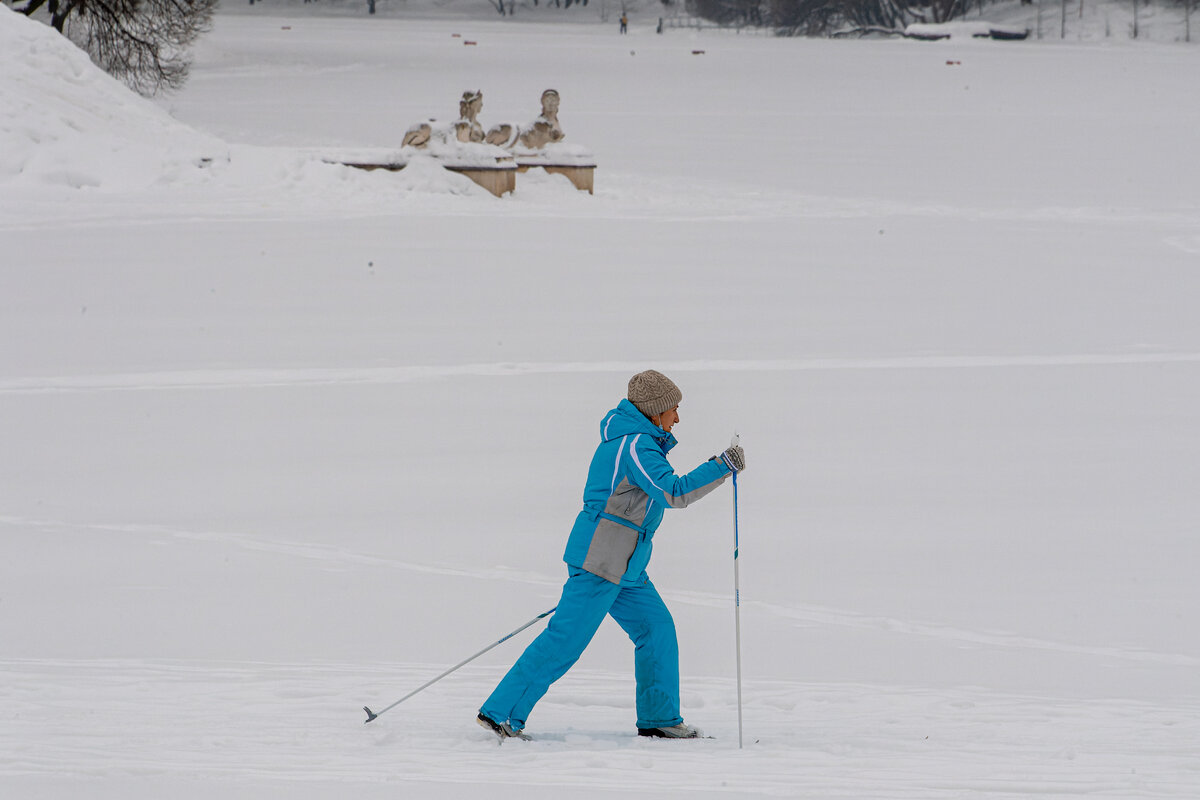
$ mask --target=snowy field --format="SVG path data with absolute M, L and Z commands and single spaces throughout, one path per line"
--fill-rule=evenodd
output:
M 270 8 L 219 15 L 182 93 L 150 103 L 131 96 L 46 31 L 0 7 L 0 797 L 129 799 L 583 797 L 1012 798 L 1200 798 L 1200 185 L 1200 47 L 1177 44 L 814 41 L 634 28 L 466 20 L 308 16 Z M 476 708 L 534 632 L 526 632 L 365 727 L 361 707 L 386 705 L 554 604 L 565 573 L 560 561 L 602 415 L 622 396 L 628 375 L 647 367 L 670 374 L 685 392 L 673 463 L 687 470 L 741 433 L 750 466 L 740 483 L 745 749 L 737 749 L 730 495 L 725 490 L 664 521 L 651 573 L 675 614 L 681 641 L 685 717 L 716 739 L 665 743 L 634 737 L 632 652 L 612 624 L 529 719 L 536 741 L 499 746 L 472 722 Z M 535 170 L 502 200 L 419 160 L 401 173 L 363 173 L 323 162 L 342 153 L 393 153 L 413 121 L 454 118 L 464 89 L 483 90 L 482 124 L 531 120 L 546 87 L 559 89 L 567 141 L 592 148 L 599 164 L 594 197 Z

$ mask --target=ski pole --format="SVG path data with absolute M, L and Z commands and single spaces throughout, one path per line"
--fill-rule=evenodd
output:
M 734 536 L 735 540 L 734 553 L 735 633 L 736 655 L 736 667 L 739 749 L 743 748 L 742 674 L 741 661 L 740 599 L 740 585 L 738 560 L 739 550 L 738 499 L 738 474 L 736 469 L 733 473 L 733 492 Z M 740 436 L 735 432 L 731 442 L 731 447 L 739 446 Z
M 434 678 L 375 714 L 367 705 L 363 707 L 367 715 L 364 724 L 369 723 L 383 714 L 437 682 L 511 638 L 515 636 L 536 623 L 540 620 L 549 616 L 556 611 L 557 606 L 537 616 L 478 652 L 448 669 Z

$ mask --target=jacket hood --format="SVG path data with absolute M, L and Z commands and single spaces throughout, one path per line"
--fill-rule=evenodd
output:
M 601 422 L 601 441 L 607 442 L 629 435 L 644 434 L 653 438 L 666 453 L 678 443 L 674 436 L 655 425 L 627 399 L 623 399 L 617 406 L 605 415 Z

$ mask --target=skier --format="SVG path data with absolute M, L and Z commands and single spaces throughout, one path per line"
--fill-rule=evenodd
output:
M 477 723 L 501 737 L 528 738 L 522 733 L 528 716 L 548 688 L 578 660 L 606 615 L 611 615 L 634 642 L 638 736 L 696 739 L 701 734 L 680 716 L 678 647 L 673 619 L 645 571 L 651 555 L 652 539 L 666 508 L 681 508 L 715 490 L 733 471 L 745 468 L 744 451 L 734 445 L 681 477 L 676 475 L 665 457 L 677 442 L 670 430 L 681 420 L 677 410 L 683 394 L 670 379 L 651 369 L 629 379 L 627 397 L 601 420 L 601 441 L 591 462 L 584 492 L 584 505 L 570 533 L 564 555 L 569 572 L 557 609 L 546 629 L 527 648 L 479 710 Z
M 620 20 L 620 25 L 619 30 L 620 34 L 626 34 L 628 26 L 628 18 L 626 14 L 622 13 Z

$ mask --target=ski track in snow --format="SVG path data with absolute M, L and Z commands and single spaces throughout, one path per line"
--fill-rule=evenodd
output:
M 326 566 L 378 568 L 449 577 L 508 582 L 558 589 L 562 580 L 556 576 L 511 570 L 473 569 L 415 563 L 323 544 L 269 539 L 245 533 L 186 530 L 159 525 L 79 523 L 0 516 L 0 526 L 49 534 L 60 531 L 86 530 L 95 532 L 141 536 L 151 540 L 169 539 L 226 545 L 250 551 L 268 553 L 316 561 Z M 743 607 L 806 627 L 826 627 L 885 632 L 951 642 L 1007 649 L 1028 650 L 1090 656 L 1121 661 L 1183 667 L 1200 667 L 1200 658 L 1187 655 L 1107 646 L 1092 646 L 1041 639 L 1003 631 L 973 630 L 924 621 L 866 615 L 840 609 L 809 605 L 791 605 L 743 599 Z M 723 594 L 689 591 L 663 592 L 671 601 L 702 607 L 719 608 L 728 605 L 729 597 Z
M 1167 237 L 1164 241 L 1169 245 L 1192 255 L 1200 255 L 1200 236 L 1174 236 Z
M 101 203 L 75 205 L 70 223 L 72 227 L 146 226 L 186 220 L 190 223 L 240 221 L 251 211 L 255 222 L 330 219 L 330 192 L 337 193 L 337 219 L 366 219 L 391 216 L 474 216 L 521 217 L 535 215 L 540 219 L 637 220 L 653 219 L 663 222 L 728 222 L 792 219 L 832 220 L 899 217 L 982 222 L 1049 224 L 1160 226 L 1195 231 L 1200 223 L 1194 208 L 1090 207 L 1086 206 L 992 207 L 906 202 L 880 197 L 837 197 L 764 189 L 760 185 L 690 181 L 666 175 L 648 176 L 610 171 L 594 196 L 583 199 L 557 185 L 529 185 L 521 192 L 501 201 L 479 191 L 467 209 L 459 196 L 449 201 L 441 195 L 363 192 L 363 175 L 327 163 L 318 147 L 259 147 L 257 152 L 284 161 L 294 177 L 294 186 L 265 195 L 256 187 L 218 176 L 209 194 L 196 194 L 187 186 L 124 196 L 108 194 Z M 49 220 L 49 211 L 61 204 L 61 197 L 51 193 L 23 200 L 22 207 L 0 217 L 0 230 L 41 230 L 62 228 Z M 305 166 L 344 173 L 344 185 L 309 185 L 313 177 L 300 174 Z M 340 147 L 330 146 L 323 150 L 336 154 Z
M 1123 797 L 1194 796 L 1199 787 L 1200 706 L 1185 701 L 1167 706 L 1134 701 L 1072 701 L 970 690 L 937 691 L 895 687 L 750 680 L 745 688 L 745 750 L 739 751 L 731 680 L 685 678 L 685 702 L 716 739 L 682 743 L 640 740 L 629 730 L 629 676 L 574 671 L 544 699 L 529 727 L 536 739 L 501 745 L 471 722 L 471 709 L 495 679 L 493 668 L 469 667 L 366 726 L 361 705 L 380 706 L 428 678 L 438 667 L 415 664 L 196 662 L 141 660 L 0 659 L 0 785 L 20 777 L 68 777 L 80 781 L 166 777 L 280 783 L 279 789 L 334 781 L 342 797 L 353 787 L 399 789 L 412 782 L 433 786 L 433 797 L 465 797 L 473 783 L 668 794 L 693 793 L 828 798 Z
M 453 365 L 425 365 L 386 367 L 336 368 L 312 367 L 173 370 L 166 371 L 41 377 L 11 377 L 0 380 L 0 394 L 36 394 L 62 392 L 139 391 L 355 385 L 385 385 L 468 377 L 519 377 L 528 375 L 598 373 L 632 373 L 642 366 L 631 362 L 502 362 Z M 671 372 L 800 372 L 807 371 L 941 369 L 1188 364 L 1200 362 L 1200 353 L 1114 353 L 1090 354 L 988 356 L 952 355 L 906 356 L 875 358 L 824 358 L 760 360 L 702 360 L 667 362 L 660 366 Z

